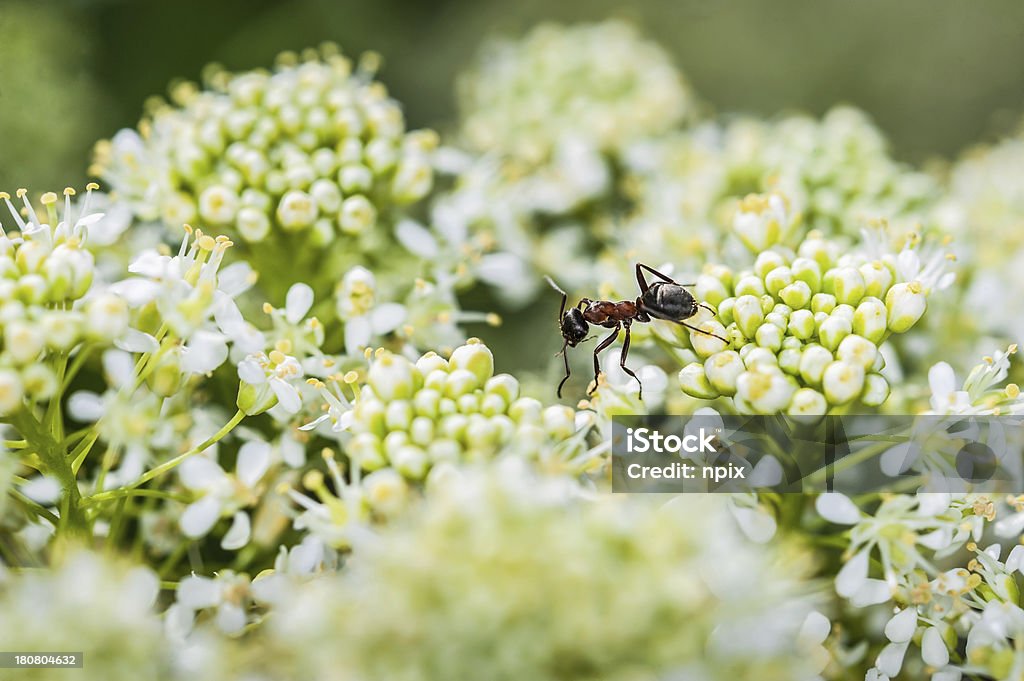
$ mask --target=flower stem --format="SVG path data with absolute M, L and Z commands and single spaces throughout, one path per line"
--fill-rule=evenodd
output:
M 101 492 L 86 497 L 82 500 L 83 504 L 90 504 L 103 502 L 124 496 L 128 490 L 132 490 L 175 468 L 187 459 L 204 451 L 221 440 L 237 426 L 245 417 L 245 413 L 239 410 L 220 430 L 204 442 L 190 450 L 169 460 L 145 473 L 135 481 L 118 489 Z

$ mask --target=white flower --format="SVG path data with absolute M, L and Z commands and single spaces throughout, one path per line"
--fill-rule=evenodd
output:
M 259 413 L 276 405 L 289 414 L 297 413 L 301 407 L 301 393 L 293 381 L 302 379 L 304 372 L 302 366 L 295 357 L 285 354 L 281 349 L 275 349 L 268 354 L 260 352 L 252 354 L 238 364 L 238 373 L 241 383 L 255 388 L 255 394 L 248 397 L 247 407 L 242 407 L 248 413 Z
M 232 525 L 221 541 L 221 546 L 228 550 L 237 550 L 247 545 L 251 536 L 251 522 L 247 513 L 242 509 L 255 503 L 259 498 L 259 485 L 270 465 L 271 448 L 268 443 L 260 441 L 249 441 L 240 446 L 235 472 L 231 474 L 226 473 L 213 458 L 201 455 L 189 458 L 178 468 L 180 480 L 190 490 L 202 493 L 202 497 L 189 505 L 182 514 L 179 523 L 186 536 L 196 538 L 205 536 L 222 516 L 229 515 L 233 517 Z

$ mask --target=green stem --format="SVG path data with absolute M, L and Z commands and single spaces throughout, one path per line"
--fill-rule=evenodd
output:
M 191 495 L 163 490 L 133 488 L 119 488 L 83 498 L 81 503 L 85 507 L 111 500 L 138 497 L 156 498 L 170 500 L 188 504 L 194 500 Z
M 72 460 L 72 471 L 77 475 L 84 461 L 99 437 L 99 432 L 94 432 L 91 436 L 87 437 L 81 441 L 77 447 L 72 451 L 70 456 Z
M 63 490 L 62 512 L 57 530 L 80 535 L 84 535 L 86 528 L 85 518 L 79 504 L 81 499 L 76 478 L 65 452 L 49 430 L 35 418 L 28 409 L 23 409 L 9 417 L 10 422 L 27 441 L 31 442 L 48 471 L 56 478 Z
M 65 373 L 60 387 L 59 394 L 63 395 L 75 377 L 91 354 L 95 346 L 93 345 L 86 345 L 81 348 L 70 366 Z
M 10 449 L 23 449 L 27 448 L 28 444 L 26 440 L 3 440 L 3 447 Z
M 839 473 L 853 466 L 857 465 L 883 453 L 892 448 L 892 444 L 888 442 L 884 442 L 874 447 L 868 447 L 853 454 L 844 457 L 831 466 L 833 473 Z M 805 477 L 800 482 L 801 486 L 807 486 L 820 485 L 825 479 L 828 473 L 828 467 L 817 470 Z
M 190 450 L 152 469 L 133 482 L 118 489 L 96 493 L 85 498 L 82 503 L 89 504 L 103 502 L 123 496 L 125 491 L 134 489 L 175 468 L 187 459 L 202 452 L 222 439 L 244 419 L 245 413 L 240 410 L 220 430 L 204 442 Z

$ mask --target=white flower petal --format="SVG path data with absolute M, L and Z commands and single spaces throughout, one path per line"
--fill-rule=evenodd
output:
M 312 307 L 314 300 L 314 292 L 312 288 L 306 284 L 300 282 L 291 286 L 286 295 L 285 314 L 286 320 L 291 324 L 297 324 L 303 319 Z
M 98 421 L 102 417 L 105 412 L 105 406 L 103 401 L 99 395 L 88 391 L 78 391 L 69 396 L 67 404 L 68 414 L 77 421 L 86 423 Z
M 357 316 L 346 321 L 344 331 L 346 352 L 351 355 L 356 355 L 365 347 L 369 345 L 372 335 L 372 326 L 370 320 L 365 316 Z
M 837 492 L 827 492 L 820 495 L 815 502 L 816 509 L 821 516 L 830 522 L 842 525 L 853 525 L 861 521 L 861 513 L 858 507 L 844 494 Z
M 942 637 L 941 633 L 937 627 L 930 627 L 923 633 L 921 648 L 922 660 L 931 667 L 940 668 L 949 663 L 949 651 Z
M 153 336 L 133 328 L 129 328 L 121 338 L 114 341 L 114 345 L 118 348 L 129 352 L 138 353 L 150 353 L 159 350 L 159 344 Z
M 955 374 L 951 366 L 945 362 L 938 362 L 930 368 L 928 375 L 929 385 L 931 391 L 933 395 L 933 400 L 937 398 L 944 397 L 956 391 L 956 383 Z
M 774 535 L 777 527 L 775 519 L 766 511 L 759 508 L 755 509 L 734 506 L 730 506 L 733 515 L 742 532 L 752 541 L 756 543 L 767 543 Z
M 234 514 L 232 525 L 224 536 L 221 542 L 221 547 L 226 550 L 239 550 L 248 544 L 251 537 L 251 523 L 248 514 L 243 511 L 239 511 Z
M 239 606 L 232 603 L 223 603 L 218 609 L 215 621 L 218 628 L 225 634 L 235 634 L 242 630 L 246 624 L 246 618 L 244 610 Z
M 862 587 L 850 598 L 851 604 L 857 607 L 865 607 L 889 601 L 893 595 L 890 586 L 884 580 L 876 579 L 867 579 Z
M 289 466 L 293 468 L 298 468 L 303 466 L 306 461 L 305 447 L 297 440 L 287 435 L 281 437 L 279 444 L 280 452 L 282 460 Z
M 61 493 L 61 486 L 54 478 L 44 475 L 33 477 L 20 486 L 20 492 L 31 500 L 44 505 L 50 505 L 59 500 Z
M 835 579 L 835 586 L 837 594 L 846 598 L 850 598 L 860 590 L 867 582 L 868 566 L 868 550 L 864 549 L 848 560 L 838 573 Z
M 996 535 L 1003 538 L 1019 537 L 1024 531 L 1024 512 L 1019 512 L 1011 515 L 996 522 L 993 529 Z
M 256 485 L 266 472 L 269 466 L 271 458 L 271 445 L 265 441 L 256 440 L 245 443 L 240 447 L 236 467 L 236 474 L 240 482 L 250 488 Z
M 798 634 L 798 640 L 806 644 L 819 644 L 825 641 L 831 630 L 831 623 L 829 619 L 821 613 L 813 610 L 805 619 Z
M 374 308 L 370 313 L 370 322 L 374 334 L 381 335 L 389 333 L 400 326 L 407 319 L 407 313 L 406 309 L 403 305 L 395 303 L 384 303 Z
M 174 641 L 183 641 L 193 629 L 195 616 L 194 610 L 181 604 L 175 603 L 169 607 L 165 613 L 165 630 L 169 638 Z
M 200 330 L 193 334 L 190 340 L 182 349 L 180 365 L 183 372 L 198 374 L 207 374 L 219 367 L 228 358 L 228 349 L 225 335 L 204 330 Z
M 891 643 L 884 647 L 876 659 L 875 664 L 880 671 L 890 677 L 894 677 L 900 673 L 909 642 L 902 643 Z
M 440 251 L 436 240 L 429 230 L 415 221 L 404 219 L 395 226 L 395 235 L 398 241 L 410 252 L 424 259 L 430 259 L 436 257 Z
M 178 468 L 178 476 L 182 483 L 191 490 L 204 490 L 212 487 L 226 476 L 225 472 L 217 462 L 208 456 L 198 455 L 186 459 Z
M 205 536 L 219 519 L 221 511 L 221 504 L 218 498 L 208 495 L 198 501 L 191 504 L 186 508 L 179 520 L 179 524 L 185 535 L 191 538 L 197 538 Z
M 240 380 L 251 385 L 259 385 L 264 383 L 267 379 L 265 372 L 258 362 L 252 359 L 246 359 L 238 364 L 238 373 Z
M 217 275 L 218 289 L 232 298 L 237 296 L 247 290 L 255 283 L 256 277 L 254 270 L 245 261 L 239 261 L 219 269 Z
M 277 397 L 280 407 L 290 414 L 296 414 L 301 408 L 301 397 L 297 389 L 286 381 L 277 377 L 270 377 L 269 382 L 271 389 Z
M 193 610 L 197 610 L 215 606 L 221 599 L 221 587 L 214 579 L 201 576 L 191 575 L 181 580 L 176 591 L 177 603 L 182 606 Z
M 133 380 L 135 375 L 135 360 L 131 353 L 121 350 L 109 350 L 103 353 L 102 362 L 105 374 L 113 387 L 123 387 Z
M 904 643 L 910 641 L 916 629 L 918 613 L 916 607 L 912 606 L 906 608 L 895 615 L 885 625 L 884 632 L 887 638 L 894 643 Z

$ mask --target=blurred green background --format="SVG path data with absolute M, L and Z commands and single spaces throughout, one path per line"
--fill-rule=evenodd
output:
M 92 143 L 138 121 L 146 97 L 164 93 L 172 78 L 197 78 L 203 65 L 214 60 L 236 70 L 269 65 L 275 53 L 333 39 L 350 55 L 373 48 L 386 57 L 382 77 L 405 107 L 411 127 L 432 126 L 445 130 L 454 110 L 453 80 L 488 34 L 518 35 L 540 20 L 580 21 L 617 17 L 630 19 L 669 49 L 700 95 L 716 110 L 771 114 L 798 109 L 818 114 L 835 102 L 850 102 L 867 110 L 890 136 L 897 156 L 912 161 L 952 155 L 974 142 L 989 140 L 1013 127 L 1024 110 L 1024 3 L 1014 0 L 968 3 L 961 0 L 814 0 L 730 0 L 649 0 L 627 4 L 610 0 L 529 0 L 513 3 L 490 0 L 382 0 L 360 3 L 325 0 L 181 0 L 174 2 L 0 0 L 0 189 L 28 186 L 35 190 L 83 183 Z

